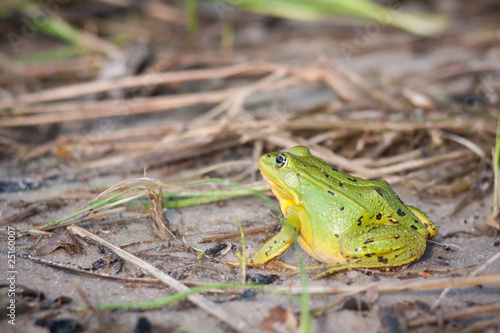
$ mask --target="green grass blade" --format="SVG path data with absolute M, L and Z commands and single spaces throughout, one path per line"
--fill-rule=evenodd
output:
M 299 302 L 300 307 L 301 311 L 300 320 L 300 333 L 308 333 L 312 332 L 312 319 L 309 305 L 310 301 L 310 295 L 308 291 L 308 276 L 304 259 L 302 251 L 296 236 L 294 238 L 294 246 L 299 265 L 299 271 L 301 283 L 302 291 Z
M 198 21 L 197 4 L 197 0 L 185 0 L 184 4 L 187 20 L 187 27 L 188 31 L 192 34 L 196 34 L 198 31 Z
M 246 250 L 245 237 L 242 226 L 238 218 L 237 221 L 239 228 L 241 236 L 242 247 L 242 251 L 240 259 L 240 263 L 242 284 L 246 284 Z
M 96 211 L 105 207 L 108 208 L 125 205 L 130 206 L 136 206 L 140 205 L 131 201 L 135 200 L 148 200 L 148 195 L 143 191 L 153 191 L 158 185 L 169 189 L 179 190 L 172 192 L 163 192 L 164 208 L 178 208 L 209 203 L 241 196 L 252 195 L 257 197 L 266 202 L 275 215 L 280 217 L 281 213 L 272 200 L 261 192 L 270 190 L 268 184 L 246 186 L 241 184 L 217 178 L 205 179 L 181 186 L 170 185 L 148 178 L 142 178 L 128 180 L 116 185 L 112 186 L 100 195 L 84 208 L 74 212 L 54 221 L 45 224 L 38 229 L 43 230 L 91 211 Z M 222 190 L 186 191 L 189 188 L 208 183 L 218 184 L 233 187 L 233 189 Z M 142 204 L 149 209 L 149 203 Z M 113 191 L 114 187 L 120 188 L 120 190 Z M 105 195 L 109 197 L 104 198 L 100 198 Z
M 255 287 L 261 286 L 257 284 L 248 284 L 244 286 L 240 283 L 232 282 L 221 283 L 194 287 L 186 291 L 177 293 L 166 297 L 142 302 L 127 302 L 117 303 L 99 304 L 94 307 L 100 310 L 115 310 L 119 309 L 124 310 L 144 310 L 153 309 L 165 306 L 178 301 L 186 299 L 189 295 L 197 294 L 217 289 L 226 289 L 242 287 Z M 86 305 L 75 309 L 78 311 L 83 311 L 87 309 Z
M 324 20 L 331 19 L 333 14 L 347 15 L 367 20 L 373 20 L 382 25 L 387 25 L 410 32 L 414 34 L 426 36 L 433 36 L 442 33 L 448 24 L 448 20 L 443 16 L 428 14 L 410 14 L 406 13 L 380 5 L 375 2 L 367 0 L 312 0 L 308 1 L 294 0 L 241 0 L 236 4 L 241 8 L 250 11 L 289 19 L 304 20 Z M 229 1 L 227 5 L 232 5 Z

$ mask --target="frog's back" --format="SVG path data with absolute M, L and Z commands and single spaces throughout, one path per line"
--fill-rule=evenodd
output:
M 350 228 L 364 226 L 368 224 L 380 224 L 395 225 L 408 224 L 413 229 L 425 229 L 409 207 L 405 205 L 396 193 L 386 181 L 364 179 L 342 172 L 320 159 L 312 155 L 306 158 L 297 157 L 299 173 L 307 174 L 310 178 L 300 190 L 300 196 L 302 200 L 302 204 L 315 226 L 315 234 L 334 233 L 341 233 Z

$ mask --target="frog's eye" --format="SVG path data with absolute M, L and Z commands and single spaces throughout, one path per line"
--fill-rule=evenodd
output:
M 282 154 L 281 154 L 276 157 L 276 162 L 277 166 L 281 168 L 282 167 L 285 165 L 286 161 L 286 156 Z

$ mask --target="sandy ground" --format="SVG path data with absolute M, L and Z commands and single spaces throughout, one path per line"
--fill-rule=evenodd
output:
M 48 329 L 35 326 L 35 320 L 56 313 L 58 318 L 74 318 L 92 332 L 107 322 L 109 327 L 124 332 L 131 331 L 139 317 L 147 317 L 158 329 L 179 327 L 202 332 L 216 332 L 228 330 L 226 326 L 192 305 L 184 301 L 150 311 L 128 311 L 104 312 L 100 323 L 94 314 L 71 311 L 73 307 L 85 304 L 74 287 L 77 283 L 93 304 L 104 303 L 142 301 L 169 295 L 173 292 L 161 286 L 108 280 L 60 270 L 17 257 L 15 265 L 17 286 L 24 286 L 44 293 L 46 300 L 54 300 L 63 296 L 70 297 L 72 302 L 57 309 L 39 309 L 32 298 L 31 310 L 19 308 L 15 328 L 2 319 L 0 325 L 1 331 L 32 332 L 44 332 Z M 343 272 L 321 280 L 310 280 L 310 286 L 365 285 L 374 282 L 380 283 L 437 279 L 468 276 L 499 251 L 497 239 L 483 235 L 484 221 L 490 212 L 489 197 L 482 202 L 473 202 L 451 218 L 449 217 L 457 200 L 438 197 L 419 197 L 407 188 L 399 186 L 395 189 L 405 202 L 423 208 L 439 227 L 438 245 L 430 243 L 422 259 L 407 268 L 388 273 L 353 271 Z M 379 294 L 376 298 L 358 294 L 352 296 L 338 295 L 313 295 L 309 304 L 312 309 L 325 308 L 323 313 L 314 318 L 313 325 L 317 332 L 338 331 L 364 332 L 397 331 L 405 327 L 396 324 L 429 315 L 429 309 L 439 297 L 441 290 Z M 136 244 L 125 248 L 176 278 L 188 281 L 219 282 L 240 280 L 239 270 L 207 257 L 197 261 L 196 254 L 182 249 L 173 242 L 160 242 L 152 231 L 148 221 L 140 220 L 111 225 L 87 224 L 82 227 L 116 245 Z M 202 249 L 212 248 L 216 243 L 198 244 L 201 238 L 224 231 L 238 230 L 236 219 L 240 220 L 246 229 L 276 223 L 268 207 L 257 198 L 247 197 L 216 203 L 169 211 L 168 216 L 173 230 L 184 236 L 187 243 Z M 256 291 L 256 296 L 246 299 L 229 294 L 206 294 L 207 298 L 249 323 L 252 331 L 261 331 L 263 322 L 274 308 L 290 309 L 295 316 L 299 315 L 299 305 L 289 297 Z M 435 312 L 439 315 L 454 310 L 498 302 L 500 293 L 499 284 L 450 290 Z M 0 206 L 3 216 L 9 216 L 17 212 L 20 201 L 29 201 L 68 191 L 87 189 L 88 184 L 54 184 L 51 188 L 0 195 Z M 60 249 L 42 257 L 57 262 L 89 267 L 100 258 L 108 258 L 107 254 L 102 254 L 95 245 L 83 243 L 83 254 L 71 255 Z M 476 322 L 493 319 L 497 314 L 456 320 L 445 324 L 412 328 L 411 332 L 448 332 L 465 329 Z M 279 278 L 273 285 L 300 285 L 299 277 L 287 277 L 287 272 L 249 269 L 248 274 L 278 274 Z M 16 243 L 17 253 L 31 253 L 43 244 L 33 237 L 20 239 Z M 272 234 L 264 232 L 247 237 L 247 250 L 250 254 Z M 80 205 L 76 203 L 72 206 L 35 217 L 34 221 L 56 219 Z M 343 309 L 342 304 L 350 297 L 367 302 L 369 310 Z M 120 276 L 143 277 L 143 273 L 126 262 Z M 297 263 L 293 249 L 289 249 L 280 259 L 292 265 Z M 482 275 L 500 273 L 500 266 L 497 262 L 482 271 Z M 8 271 L 6 254 L 2 254 L 4 259 L 0 261 L 0 271 Z M 234 248 L 223 258 L 234 260 Z M 307 265 L 313 265 L 318 263 L 306 255 Z M 229 240 L 241 249 L 240 239 Z M 19 228 L 25 227 L 26 223 L 18 223 Z M 450 244 L 446 250 L 441 244 Z M 496 331 L 493 326 L 488 332 Z

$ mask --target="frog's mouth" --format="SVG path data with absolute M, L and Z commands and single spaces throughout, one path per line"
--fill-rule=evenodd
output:
M 274 181 L 271 178 L 267 177 L 265 173 L 261 171 L 261 173 L 265 181 L 266 181 L 270 184 L 272 192 L 276 197 L 280 203 L 283 212 L 285 211 L 286 207 L 290 206 L 292 204 L 293 200 L 291 196 L 287 192 L 284 188 Z

